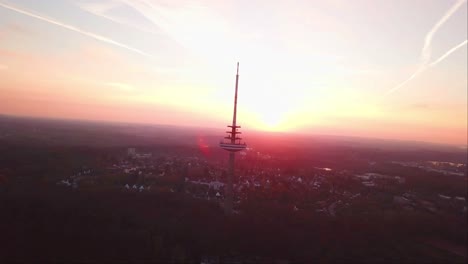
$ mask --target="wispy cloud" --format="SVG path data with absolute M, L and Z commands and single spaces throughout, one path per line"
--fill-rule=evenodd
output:
M 237 39 L 227 32 L 230 32 L 228 25 L 222 16 L 212 10 L 208 7 L 198 3 L 168 1 L 167 3 L 163 3 L 155 1 L 141 0 L 119 0 L 124 4 L 133 9 L 153 25 L 160 29 L 183 47 L 195 52 L 197 54 L 204 56 L 209 54 L 211 57 L 215 53 L 218 58 L 227 57 L 235 48 Z
M 124 6 L 124 2 L 112 1 L 106 1 L 104 2 L 77 2 L 76 5 L 81 9 L 96 16 L 109 20 L 115 23 L 131 27 L 146 33 L 158 34 L 156 31 L 149 29 L 143 25 L 137 24 L 132 21 L 131 20 L 116 16 L 112 14 L 113 10 L 118 8 Z
M 34 13 L 30 11 L 13 6 L 12 5 L 0 2 L 0 7 L 2 7 L 10 10 L 30 17 L 35 18 L 48 23 L 73 31 L 92 38 L 102 42 L 116 46 L 139 54 L 148 57 L 154 57 L 154 56 L 141 50 L 127 45 L 116 41 L 106 37 L 87 31 L 75 26 L 61 22 L 57 20 L 38 14 Z
M 428 104 L 426 103 L 416 103 L 409 105 L 410 110 L 411 109 L 418 110 L 426 110 L 431 108 L 432 107 Z
M 16 34 L 30 35 L 34 34 L 34 32 L 28 28 L 25 27 L 21 25 L 14 23 L 8 23 L 10 24 L 6 24 L 0 27 L 4 32 Z
M 114 88 L 116 88 L 122 91 L 127 91 L 125 92 L 134 91 L 135 89 L 134 87 L 130 85 L 125 83 L 115 82 L 106 82 L 108 83 L 104 83 L 104 85 Z
M 121 22 L 116 20 L 114 17 L 106 15 L 107 12 L 119 6 L 119 3 L 118 3 L 114 1 L 107 1 L 105 2 L 77 2 L 76 5 L 81 9 L 92 14 L 111 20 L 118 23 L 122 23 Z
M 458 45 L 451 49 L 447 52 L 440 58 L 434 62 L 430 63 L 432 52 L 432 41 L 433 37 L 438 30 L 467 0 L 458 0 L 431 29 L 426 35 L 424 40 L 424 44 L 421 53 L 420 65 L 412 75 L 407 79 L 398 85 L 387 91 L 386 96 L 398 90 L 412 80 L 417 76 L 426 70 L 429 66 L 433 66 L 440 62 L 456 50 L 467 43 L 465 42 Z

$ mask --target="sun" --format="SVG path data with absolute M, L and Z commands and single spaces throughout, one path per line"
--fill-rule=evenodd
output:
M 275 112 L 268 112 L 262 113 L 260 118 L 262 130 L 275 131 L 280 131 L 284 130 L 284 127 L 282 127 L 283 120 L 282 119 L 283 114 L 278 111 L 273 111 Z
M 264 131 L 268 131 L 281 132 L 289 130 L 290 126 L 289 109 L 284 107 L 280 105 L 270 104 L 264 101 L 263 104 L 258 104 L 254 107 L 250 109 L 249 113 L 247 114 L 248 118 L 248 122 L 256 129 Z

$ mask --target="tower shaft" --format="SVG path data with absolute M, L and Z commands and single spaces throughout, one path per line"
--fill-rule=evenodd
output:
M 225 196 L 224 205 L 225 213 L 228 215 L 232 214 L 233 204 L 233 181 L 235 174 L 235 152 L 240 151 L 246 149 L 246 144 L 239 143 L 241 139 L 238 135 L 242 133 L 237 130 L 241 127 L 237 125 L 237 103 L 238 93 L 239 71 L 239 63 L 237 63 L 237 68 L 234 99 L 234 104 L 232 125 L 227 126 L 231 128 L 230 131 L 226 131 L 228 134 L 228 136 L 224 138 L 230 140 L 227 142 L 220 142 L 220 147 L 230 152 L 229 155 L 229 166 L 227 176 L 227 180 L 225 190 Z
M 233 200 L 233 184 L 234 172 L 235 156 L 235 152 L 230 152 L 229 155 L 229 165 L 227 179 L 227 183 L 225 191 L 225 214 L 230 215 L 232 214 Z
M 225 213 L 228 215 L 232 214 L 233 198 L 233 180 L 235 172 L 234 173 L 235 157 L 235 152 L 229 152 L 229 169 L 228 173 L 225 199 Z M 234 107 L 233 114 L 233 118 L 231 132 L 231 144 L 235 144 L 236 138 L 237 124 L 237 102 L 238 92 L 239 70 L 239 63 L 237 63 L 236 81 L 235 86 Z

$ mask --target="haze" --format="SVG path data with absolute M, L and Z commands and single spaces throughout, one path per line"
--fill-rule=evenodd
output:
M 431 0 L 405 1 L 202 1 L 69 1 L 0 0 L 0 113 L 11 115 L 215 127 L 221 128 L 230 122 L 236 61 L 240 61 L 239 121 L 245 130 L 262 130 L 288 132 L 314 133 L 423 141 L 467 145 L 467 12 L 466 1 Z

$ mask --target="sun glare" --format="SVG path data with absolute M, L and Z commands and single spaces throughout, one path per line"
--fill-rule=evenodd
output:
M 264 130 L 275 131 L 281 131 L 284 129 L 281 125 L 281 116 L 273 112 L 274 113 L 264 113 L 266 114 L 262 115 L 262 119 L 263 123 L 262 126 Z
M 291 127 L 292 122 L 288 117 L 288 108 L 286 108 L 272 104 L 267 101 L 258 104 L 253 107 L 248 107 L 250 108 L 246 115 L 248 117 L 245 121 L 251 126 L 256 129 L 266 131 L 288 131 Z

